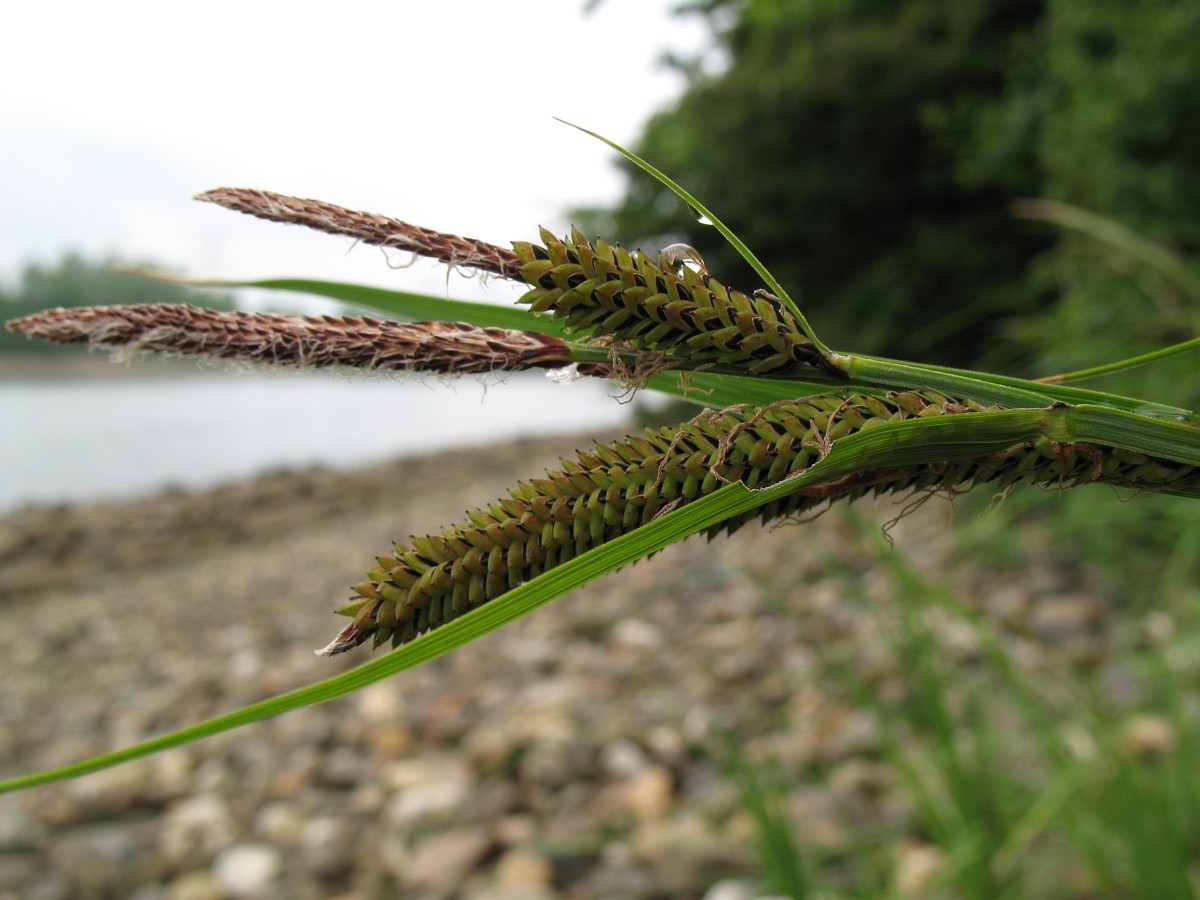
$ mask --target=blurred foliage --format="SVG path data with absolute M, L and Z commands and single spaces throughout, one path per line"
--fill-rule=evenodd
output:
M 1050 228 L 1014 220 L 1009 207 L 1016 197 L 1049 197 L 1098 212 L 1190 254 L 1200 242 L 1200 5 L 1158 0 L 1129 4 L 1108 0 L 836 0 L 818 3 L 783 0 L 710 0 L 684 9 L 710 18 L 716 46 L 704 59 L 676 61 L 690 83 L 679 104 L 651 119 L 636 150 L 712 206 L 799 298 L 814 325 L 833 346 L 933 362 L 1020 370 L 1061 366 L 1062 322 L 1047 319 L 1045 329 L 1014 326 L 1025 317 L 1061 306 L 1090 309 L 1098 321 L 1134 319 L 1130 346 L 1173 339 L 1175 329 L 1153 320 L 1159 299 L 1147 300 L 1138 274 L 1080 259 L 1078 243 Z M 684 240 L 700 248 L 711 269 L 736 286 L 756 287 L 757 281 L 714 231 L 691 222 L 664 188 L 636 176 L 616 210 L 584 214 L 586 226 L 635 244 Z M 1085 332 L 1074 349 L 1091 353 Z
M 848 350 L 1039 377 L 1112 362 L 1192 338 L 1200 332 L 1196 292 L 1118 245 L 1012 214 L 1019 198 L 1047 198 L 1099 215 L 1169 252 L 1200 281 L 1200 4 L 1155 0 L 1134 4 L 1113 0 L 706 0 L 685 5 L 680 13 L 707 17 L 714 33 L 713 50 L 698 59 L 674 61 L 690 83 L 679 103 L 650 120 L 635 150 L 708 203 L 747 243 L 793 294 L 826 342 Z M 1105 565 L 1112 589 L 1129 598 L 1151 599 L 1157 567 L 1196 514 L 1186 505 L 1151 496 L 1122 504 L 1106 491 L 1072 491 L 1053 503 L 1017 493 L 997 516 L 1008 523 L 1051 519 L 1070 553 Z M 580 211 L 585 227 L 646 247 L 679 240 L 695 245 L 726 284 L 754 288 L 758 280 L 713 230 L 693 221 L 664 188 L 636 174 L 616 209 Z M 1192 408 L 1200 407 L 1195 353 L 1092 381 L 1086 385 Z M 1185 575 L 1200 579 L 1200 562 L 1190 560 Z
M 0 286 L 0 321 L 21 317 L 49 308 L 158 302 L 163 303 L 192 303 L 222 309 L 233 309 L 232 295 L 196 290 L 187 286 L 164 282 L 113 269 L 114 260 L 93 261 L 69 252 L 52 264 L 30 263 L 24 267 L 15 285 L 8 287 Z M 45 341 L 35 341 L 0 328 L 0 354 L 21 354 L 80 353 L 82 348 L 71 345 L 60 345 Z
M 1200 858 L 1200 784 L 1194 775 L 1199 719 L 1194 697 L 1200 669 L 1200 595 L 1175 562 L 1194 555 L 1200 545 L 1200 522 L 1183 535 L 1160 574 L 1153 617 L 1098 604 L 1093 622 L 1042 617 L 1030 581 L 1041 577 L 1065 584 L 1083 576 L 1042 541 L 1011 561 L 1008 602 L 1000 603 L 973 578 L 1001 576 L 1008 565 L 946 575 L 929 566 L 923 548 L 890 547 L 881 536 L 876 518 L 849 506 L 836 514 L 854 538 L 838 547 L 820 532 L 813 536 L 842 594 L 860 614 L 844 613 L 843 639 L 813 643 L 812 677 L 825 703 L 840 697 L 869 714 L 878 743 L 852 760 L 807 759 L 778 776 L 770 761 L 783 752 L 796 759 L 794 731 L 754 740 L 734 753 L 732 778 L 759 843 L 763 887 L 790 884 L 790 897 L 1057 898 L 1197 897 L 1197 862 Z M 793 802 L 847 783 L 846 770 L 873 773 L 870 787 L 836 809 L 841 831 L 798 827 L 783 811 Z M 780 603 L 777 614 L 811 626 L 798 604 Z

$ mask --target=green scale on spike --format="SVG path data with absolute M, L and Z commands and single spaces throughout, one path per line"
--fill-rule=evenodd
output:
M 742 366 L 751 374 L 779 373 L 798 367 L 816 365 L 820 356 L 791 313 L 776 299 L 765 294 L 751 298 L 685 266 L 676 267 L 661 257 L 656 261 L 641 252 L 631 254 L 622 247 L 599 240 L 593 247 L 576 228 L 562 241 L 544 229 L 540 232 L 545 246 L 522 242 L 512 244 L 521 264 L 519 274 L 532 288 L 518 300 L 538 312 L 549 312 L 576 333 L 598 337 L 606 336 L 649 351 L 677 352 L 692 361 Z
M 832 392 L 769 406 L 708 413 L 682 425 L 655 429 L 582 452 L 545 476 L 517 485 L 508 496 L 439 535 L 416 537 L 370 570 L 367 581 L 352 588 L 358 596 L 340 611 L 354 620 L 335 641 L 338 651 L 366 641 L 400 645 L 597 546 L 650 522 L 658 515 L 707 495 L 735 480 L 753 489 L 768 487 L 807 469 L 827 453 L 832 441 L 886 423 L 933 416 L 968 415 L 986 408 L 929 392 L 906 391 L 877 395 Z M 971 459 L 875 469 L 800 490 L 713 526 L 708 535 L 730 532 L 755 519 L 768 520 L 804 511 L 829 501 L 910 490 L 955 489 L 991 482 L 1003 487 L 1019 481 L 1066 486 L 1098 481 L 1148 488 L 1162 487 L 1200 476 L 1195 467 L 1086 444 L 1059 444 L 1045 438 L 996 454 Z

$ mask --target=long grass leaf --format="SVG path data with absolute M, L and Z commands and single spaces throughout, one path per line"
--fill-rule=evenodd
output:
M 1008 410 L 900 421 L 856 433 L 834 442 L 827 456 L 797 476 L 756 492 L 737 482 L 579 556 L 403 647 L 347 673 L 137 745 L 60 768 L 0 782 L 0 793 L 81 775 L 309 705 L 337 698 L 441 655 L 518 618 L 580 586 L 698 532 L 803 487 L 829 482 L 866 470 L 972 458 L 1001 452 L 1044 435 L 1062 441 L 1086 441 L 1145 451 L 1169 459 L 1200 465 L 1200 429 L 1105 408 L 1065 408 Z
M 1200 337 L 1157 350 L 1124 359 L 1119 361 L 1072 372 L 1037 379 L 1038 383 L 1055 384 L 1070 381 L 1084 380 L 1139 367 L 1177 355 L 1200 349 Z
M 743 485 L 730 485 L 695 503 L 575 559 L 536 578 L 489 603 L 396 650 L 345 673 L 141 743 L 69 765 L 0 782 L 0 794 L 84 775 L 297 709 L 341 697 L 440 656 L 514 620 L 596 578 L 646 556 L 730 516 L 750 493 Z
M 348 283 L 310 279 L 284 278 L 243 281 L 232 280 L 196 279 L 139 267 L 119 267 L 124 271 L 155 279 L 197 287 L 246 288 L 309 294 L 339 301 L 358 307 L 416 321 L 458 321 L 481 327 L 496 327 L 535 331 L 560 337 L 564 336 L 562 327 L 548 316 L 541 316 L 521 307 L 459 300 Z

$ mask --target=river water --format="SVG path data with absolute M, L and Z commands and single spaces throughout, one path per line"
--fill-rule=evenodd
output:
M 216 370 L 161 378 L 73 378 L 49 380 L 0 380 L 0 514 L 24 505 L 144 496 L 170 486 L 199 488 L 276 469 L 322 465 L 341 469 L 405 454 L 509 440 L 521 436 L 601 430 L 630 419 L 630 409 L 613 400 L 609 383 L 584 380 L 566 385 L 553 383 L 542 374 L 528 373 L 485 385 L 466 377 L 449 384 L 309 372 L 278 375 L 239 374 Z

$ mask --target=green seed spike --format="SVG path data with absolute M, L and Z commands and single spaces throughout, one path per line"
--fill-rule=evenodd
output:
M 793 315 L 778 299 L 764 293 L 752 298 L 684 265 L 677 266 L 664 256 L 658 260 L 599 241 L 593 247 L 577 229 L 561 240 L 542 228 L 543 246 L 520 241 L 512 246 L 521 263 L 518 273 L 532 288 L 519 300 L 538 312 L 549 312 L 576 333 L 619 340 L 641 349 L 686 355 L 689 360 L 742 367 L 752 374 L 778 373 L 819 363 L 822 358 Z
M 973 402 L 951 400 L 932 392 L 904 391 L 879 396 L 833 392 L 756 408 L 742 407 L 706 414 L 680 426 L 657 429 L 584 451 L 544 477 L 518 484 L 508 496 L 441 534 L 413 538 L 409 547 L 397 545 L 392 558 L 383 557 L 341 611 L 353 620 L 321 653 L 332 655 L 366 642 L 400 645 L 491 600 L 538 575 L 737 480 L 753 490 L 774 485 L 820 461 L 840 438 L 890 422 L 942 416 L 970 415 L 986 408 Z M 1061 443 L 1044 438 L 974 458 L 868 469 L 831 481 L 817 482 L 712 526 L 708 535 L 733 531 L 755 518 L 767 520 L 797 513 L 829 501 L 910 490 L 957 490 L 992 481 L 1003 487 L 1021 481 L 1064 487 L 1098 481 L 1150 489 L 1200 485 L 1200 467 L 1082 443 Z

